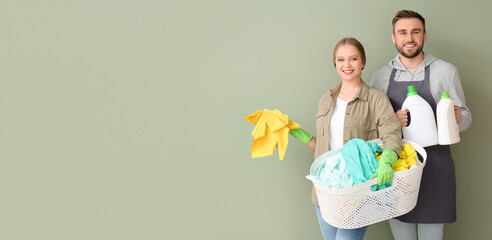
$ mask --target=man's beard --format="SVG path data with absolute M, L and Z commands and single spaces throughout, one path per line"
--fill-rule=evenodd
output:
M 423 44 L 417 48 L 415 52 L 412 54 L 408 54 L 403 51 L 403 44 L 401 48 L 399 48 L 395 43 L 395 47 L 396 47 L 398 52 L 402 55 L 407 58 L 413 58 L 419 55 L 422 51 L 424 44 Z

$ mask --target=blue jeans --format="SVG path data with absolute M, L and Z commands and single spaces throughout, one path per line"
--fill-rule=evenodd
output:
M 443 240 L 443 230 L 444 224 L 426 224 L 408 223 L 402 222 L 396 219 L 390 219 L 389 221 L 392 232 L 395 240 L 415 240 L 419 239 L 424 240 Z
M 324 220 L 321 215 L 320 209 L 318 205 L 315 205 L 317 216 L 324 240 L 363 240 L 363 238 L 365 234 L 368 227 L 364 227 L 355 229 L 342 229 L 332 226 L 325 221 Z

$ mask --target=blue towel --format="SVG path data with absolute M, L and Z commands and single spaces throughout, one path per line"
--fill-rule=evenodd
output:
M 340 189 L 349 188 L 365 182 L 375 173 L 379 163 L 375 156 L 376 151 L 382 153 L 382 148 L 376 143 L 367 143 L 361 139 L 353 139 L 346 143 L 340 152 L 329 152 L 322 155 L 315 161 L 320 163 L 319 168 L 312 174 L 307 176 L 308 179 L 319 185 L 334 189 Z M 392 185 L 392 182 L 381 186 L 374 185 L 370 187 L 372 191 L 383 189 Z
M 352 179 L 355 185 L 357 185 L 367 181 L 375 172 L 380 162 L 376 159 L 375 154 L 377 152 L 381 153 L 383 151 L 381 147 L 379 147 L 377 143 L 367 143 L 361 139 L 352 139 L 343 146 L 342 153 L 342 157 L 345 162 L 345 166 L 346 170 Z M 370 187 L 372 191 L 383 189 L 392 186 L 392 182 L 381 186 L 374 185 Z
M 324 154 L 319 157 L 316 161 L 325 161 L 313 174 L 307 176 L 306 178 L 312 181 L 317 184 L 328 188 L 337 189 L 341 189 L 353 187 L 354 183 L 346 170 L 345 163 L 342 159 L 342 154 L 339 152 L 335 154 Z

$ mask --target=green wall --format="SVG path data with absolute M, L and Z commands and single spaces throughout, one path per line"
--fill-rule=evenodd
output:
M 452 146 L 457 171 L 458 193 L 458 222 L 445 226 L 445 240 L 486 239 L 492 220 L 492 208 L 488 203 L 492 195 L 489 176 L 492 162 L 488 156 L 491 116 L 489 108 L 492 70 L 489 64 L 492 55 L 491 4 L 485 0 L 459 1 L 349 1 L 314 0 L 294 1 L 253 0 L 247 1 L 192 0 L 174 1 L 151 0 L 21 1 L 0 0 L 0 239 L 72 240 L 197 239 L 322 239 L 310 199 L 311 184 L 306 178 L 314 154 L 297 142 L 291 141 L 284 162 L 277 155 L 255 159 L 250 158 L 253 125 L 244 121 L 244 117 L 259 109 L 279 109 L 311 132 L 315 132 L 314 117 L 319 97 L 339 80 L 330 60 L 334 44 L 343 37 L 354 36 L 364 44 L 369 59 L 362 78 L 368 83 L 374 72 L 397 54 L 390 37 L 392 16 L 400 9 L 414 9 L 427 19 L 428 40 L 424 50 L 458 66 L 469 107 L 473 114 L 473 126 L 461 135 L 461 143 Z M 389 225 L 385 222 L 369 227 L 366 239 L 391 239 Z

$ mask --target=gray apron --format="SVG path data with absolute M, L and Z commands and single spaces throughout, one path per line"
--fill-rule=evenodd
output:
M 417 204 L 413 210 L 406 214 L 398 217 L 399 221 L 410 223 L 450 223 L 456 221 L 456 190 L 455 169 L 449 146 L 447 145 L 436 145 L 423 148 L 427 151 L 427 162 L 423 172 Z M 396 69 L 393 70 L 390 76 L 387 94 L 395 112 L 400 109 L 406 97 L 407 90 L 407 86 L 414 85 L 417 92 L 423 98 L 430 104 L 435 114 L 437 105 L 431 93 L 429 80 L 430 74 L 430 64 L 425 69 L 425 79 L 422 81 L 414 81 L 396 82 L 394 79 L 396 73 Z M 410 114 L 410 125 L 411 123 L 411 112 Z

